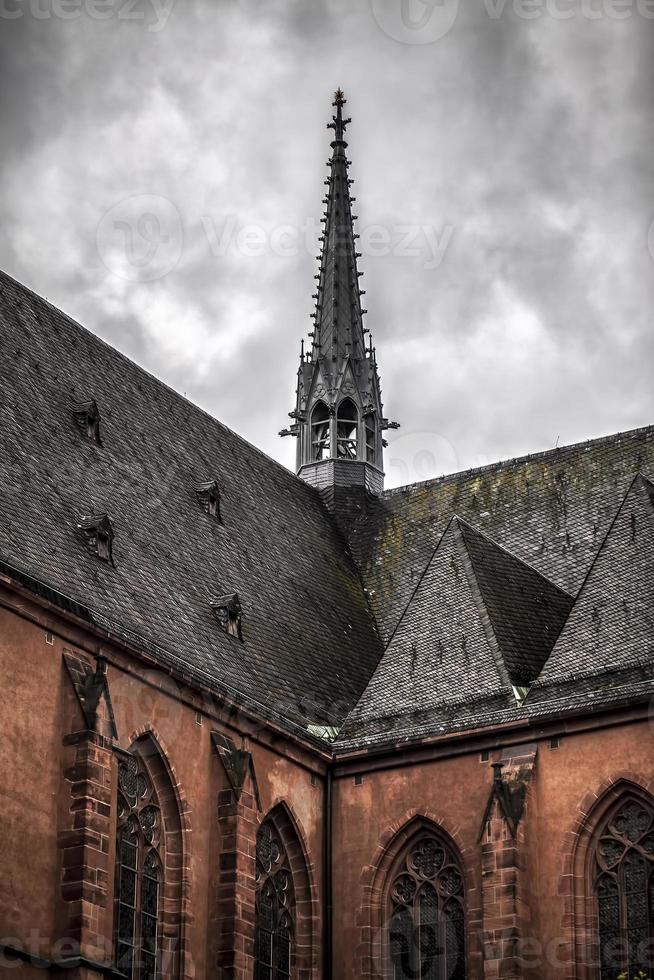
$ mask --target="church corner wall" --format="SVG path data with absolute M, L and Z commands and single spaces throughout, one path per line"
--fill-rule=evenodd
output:
M 108 966 L 113 962 L 114 901 L 118 763 L 128 749 L 142 754 L 159 795 L 164 821 L 175 811 L 179 829 L 167 860 L 173 880 L 163 899 L 171 979 L 232 977 L 236 980 L 251 980 L 254 942 L 254 863 L 257 828 L 271 811 L 285 814 L 284 828 L 296 868 L 308 868 L 298 895 L 303 936 L 303 980 L 320 980 L 322 973 L 322 879 L 325 761 L 297 743 L 177 682 L 170 674 L 106 644 L 56 615 L 3 590 L 0 600 L 0 712 L 4 722 L 0 749 L 3 785 L 0 814 L 0 976 L 56 975 L 95 980 L 102 974 L 90 967 L 51 971 L 47 963 L 79 955 Z M 78 663 L 94 669 L 98 652 L 104 657 L 111 712 L 100 698 L 95 731 L 90 731 L 72 680 Z M 248 750 L 252 760 L 238 798 L 211 738 L 217 731 Z M 16 959 L 11 948 L 39 959 Z M 118 738 L 110 736 L 113 722 Z
M 340 763 L 334 785 L 334 976 L 342 980 L 389 977 L 386 951 L 389 911 L 386 889 L 395 846 L 409 837 L 412 823 L 418 818 L 447 837 L 458 848 L 466 880 L 466 929 L 468 980 L 515 977 L 554 980 L 595 977 L 580 928 L 594 928 L 586 909 L 574 924 L 574 900 L 587 886 L 585 869 L 574 865 L 577 842 L 583 835 L 583 813 L 609 788 L 624 779 L 651 790 L 654 779 L 654 729 L 645 709 L 604 720 L 596 719 L 578 730 L 564 724 L 534 734 L 520 746 L 499 737 L 488 741 L 489 761 L 480 763 L 480 748 L 448 757 L 444 749 L 439 750 L 440 757 L 407 763 L 405 748 L 395 769 L 392 754 L 383 760 L 387 768 L 374 769 L 371 759 Z M 488 825 L 484 822 L 493 781 L 492 761 L 503 761 L 503 777 L 510 786 L 517 772 L 525 783 L 524 806 L 514 834 L 496 805 L 490 808 Z M 525 757 L 531 758 L 525 773 Z
M 294 980 L 322 980 L 325 927 L 323 857 L 327 756 L 202 695 L 156 666 L 108 643 L 6 588 L 0 592 L 0 709 L 3 725 L 0 756 L 3 778 L 0 818 L 0 943 L 41 959 L 8 967 L 7 951 L 0 948 L 0 976 L 49 976 L 48 963 L 76 952 L 106 965 L 112 963 L 118 766 L 128 750 L 142 754 L 158 792 L 167 827 L 176 826 L 169 857 L 170 887 L 166 895 L 167 937 L 173 978 L 251 980 L 253 965 L 256 836 L 262 822 L 270 817 L 287 851 L 296 886 L 298 937 Z M 431 827 L 458 855 L 465 883 L 468 980 L 523 978 L 592 980 L 592 916 L 583 901 L 588 848 L 605 796 L 629 785 L 651 794 L 654 781 L 654 730 L 644 704 L 582 719 L 552 720 L 540 729 L 490 734 L 352 758 L 338 757 L 333 765 L 332 942 L 333 977 L 342 980 L 384 980 L 389 875 L 412 833 Z M 111 699 L 99 698 L 93 728 L 77 695 L 84 670 L 96 669 L 100 652 L 106 664 L 94 676 Z M 217 745 L 243 747 L 249 761 L 237 793 L 218 750 Z M 493 763 L 502 761 L 501 779 L 520 803 L 508 816 L 493 796 Z M 100 974 L 88 966 L 83 980 L 96 980 Z

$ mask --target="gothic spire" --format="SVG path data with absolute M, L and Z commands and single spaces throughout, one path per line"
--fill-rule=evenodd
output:
M 345 134 L 350 118 L 344 118 L 345 97 L 340 87 L 334 95 L 332 121 L 327 125 L 333 132 L 325 196 L 318 272 L 314 277 L 317 282 L 310 348 L 301 350 L 295 411 L 289 414 L 295 423 L 280 434 L 298 436 L 297 470 L 304 479 L 324 489 L 337 485 L 341 488 L 356 487 L 379 494 L 383 486 L 382 431 L 391 426 L 383 416 L 380 385 L 374 348 L 366 343 L 359 281 L 358 258 L 352 203 Z
M 357 359 L 365 356 L 365 341 L 357 265 L 356 238 L 350 193 L 351 181 L 348 176 L 349 161 L 346 154 L 345 130 L 351 119 L 343 117 L 343 107 L 347 101 L 340 87 L 335 94 L 333 105 L 336 111 L 327 127 L 335 132 L 331 144 L 332 154 L 328 162 L 329 174 L 325 181 L 327 192 L 324 199 L 323 228 L 318 285 L 314 318 L 313 358 L 323 362 L 325 372 L 334 383 L 338 383 L 338 372 L 343 368 L 346 357 Z

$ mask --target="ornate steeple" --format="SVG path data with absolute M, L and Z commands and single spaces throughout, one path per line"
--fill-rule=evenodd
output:
M 398 425 L 384 419 L 375 350 L 362 318 L 366 312 L 362 307 L 357 260 L 355 222 L 357 216 L 352 213 L 351 180 L 348 176 L 349 161 L 346 156 L 345 130 L 351 119 L 343 117 L 344 93 L 338 88 L 333 103 L 335 113 L 327 127 L 334 130 L 324 202 L 323 224 L 317 281 L 310 345 L 307 352 L 302 340 L 298 378 L 296 408 L 290 415 L 295 424 L 279 434 L 297 436 L 297 472 L 303 479 L 325 491 L 335 488 L 359 487 L 375 495 L 383 490 L 382 430 Z

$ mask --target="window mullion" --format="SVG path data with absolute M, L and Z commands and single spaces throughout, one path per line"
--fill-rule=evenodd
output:
M 137 854 L 136 892 L 135 913 L 135 955 L 136 961 L 133 976 L 133 980 L 140 980 L 141 975 L 142 957 L 142 943 L 141 939 L 142 925 L 142 902 L 141 898 L 142 882 L 143 854 L 143 840 L 139 833 L 139 838 Z

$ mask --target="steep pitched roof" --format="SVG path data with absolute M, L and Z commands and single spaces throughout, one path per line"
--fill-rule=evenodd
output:
M 362 691 L 379 658 L 381 648 L 356 568 L 313 489 L 4 273 L 0 277 L 0 335 L 4 359 L 0 395 L 0 559 L 89 608 L 93 621 L 148 644 L 164 667 L 174 665 L 190 677 L 221 690 L 236 691 L 300 726 L 312 722 L 337 724 Z M 113 527 L 113 563 L 99 560 L 77 527 L 81 516 L 108 513 Z M 218 625 L 210 600 L 237 592 L 242 606 L 242 643 Z M 75 404 L 94 399 L 102 419 L 102 444 L 81 433 L 74 411 Z M 222 523 L 210 515 L 196 493 L 199 481 L 218 480 Z
M 537 678 L 567 618 L 574 600 L 533 568 L 511 554 L 466 522 L 459 520 L 459 524 L 472 564 L 478 586 L 512 684 L 518 686 L 528 686 Z
M 368 687 L 338 735 L 338 748 L 344 749 L 498 725 L 603 708 L 651 696 L 654 684 L 654 484 L 638 474 L 624 496 L 575 601 L 459 518 L 452 521 L 436 549 L 407 606 Z M 467 638 L 466 648 L 475 658 L 463 666 L 455 643 L 446 662 L 429 656 L 443 636 Z M 502 667 L 514 685 L 519 675 L 530 689 L 526 700 L 509 698 Z M 457 527 L 472 577 L 465 579 L 455 572 L 464 551 L 451 551 L 450 542 L 455 541 Z M 479 624 L 488 618 L 487 647 L 500 653 L 499 668 L 494 676 Z M 419 645 L 429 653 L 422 659 L 420 683 L 414 682 Z M 411 646 L 413 660 L 407 658 L 407 641 Z
M 632 483 L 582 586 L 571 613 L 539 678 L 539 686 L 544 687 L 556 683 L 647 664 L 654 668 L 654 485 L 640 473 Z
M 454 513 L 531 566 L 568 594 L 576 595 L 636 471 L 654 472 L 654 426 L 647 427 L 496 464 L 385 492 L 377 499 L 370 498 L 348 541 L 361 571 L 382 639 L 387 643 L 431 554 Z
M 422 575 L 368 687 L 347 720 L 341 739 L 364 737 L 377 729 L 382 718 L 400 730 L 422 713 L 428 713 L 431 725 L 439 713 L 447 715 L 454 705 L 490 702 L 511 707 L 516 702 L 513 688 L 532 683 L 550 651 L 572 605 L 572 598 L 456 516 L 449 524 Z
M 314 490 L 9 277 L 0 274 L 0 331 L 4 356 L 0 409 L 0 562 L 19 570 L 22 582 L 64 593 L 72 610 L 146 648 L 166 670 L 174 666 L 192 680 L 239 695 L 294 725 L 339 725 L 356 702 L 338 743 L 342 747 L 475 728 L 641 697 L 652 690 L 651 484 L 640 477 L 612 524 L 637 469 L 654 472 L 654 426 L 393 491 L 369 503 L 349 539 L 358 569 Z M 539 682 L 524 704 L 517 704 L 510 685 L 533 678 L 565 616 L 570 593 L 577 592 L 594 565 Z M 244 643 L 217 622 L 211 600 L 238 594 Z M 89 546 L 88 524 L 104 514 L 111 523 L 113 563 Z M 382 647 L 366 598 L 366 590 L 389 649 L 377 670 Z M 100 428 L 85 408 L 95 402 Z M 201 494 L 213 486 L 216 507 Z M 610 652 L 618 648 L 625 654 L 617 664 Z

